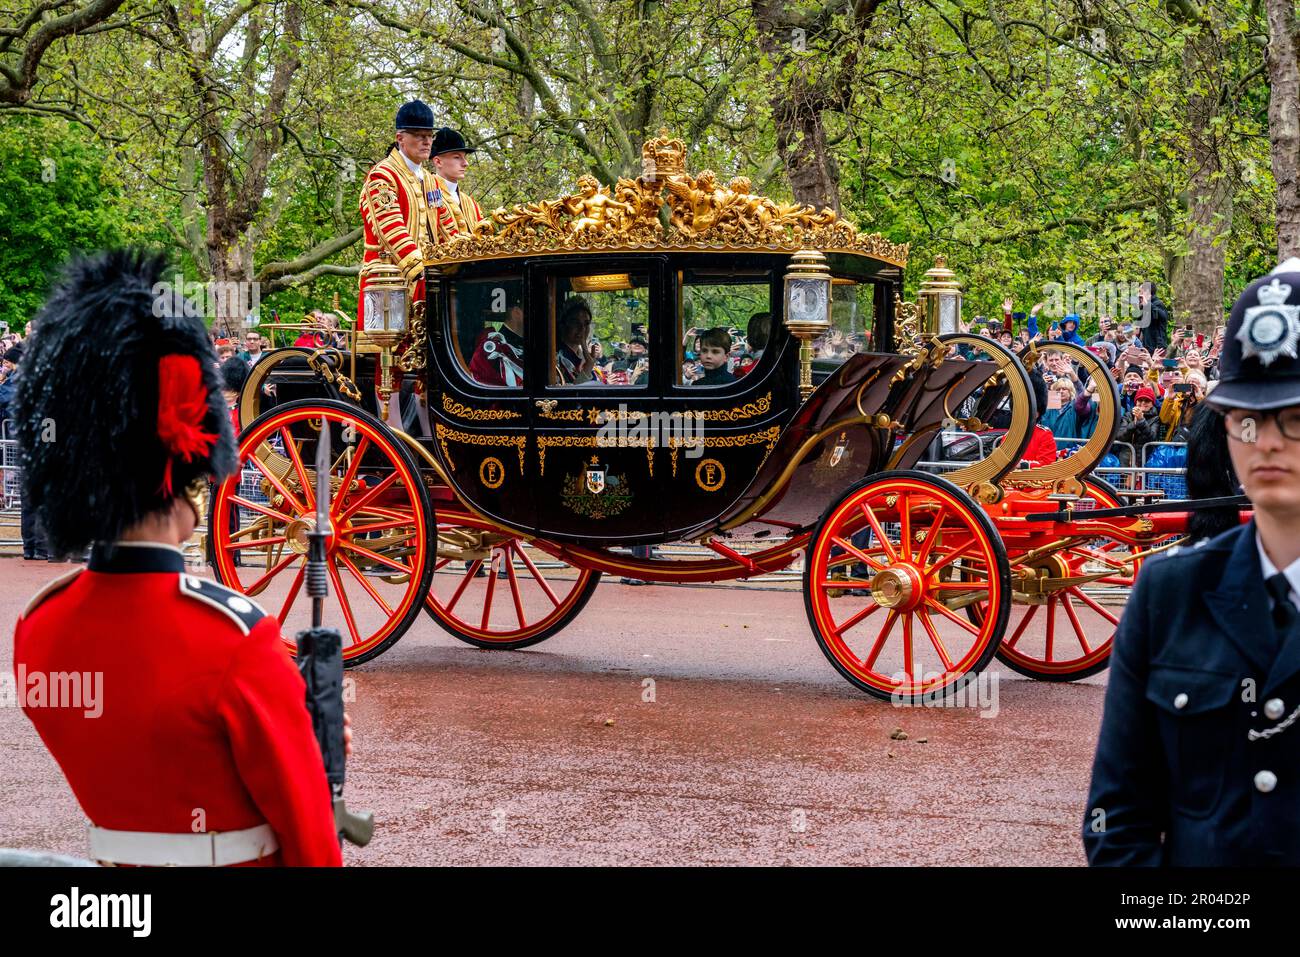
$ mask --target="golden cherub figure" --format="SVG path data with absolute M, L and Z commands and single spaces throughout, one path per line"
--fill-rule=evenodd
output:
M 609 227 L 616 227 L 622 218 L 635 216 L 635 210 L 631 205 L 613 199 L 592 174 L 584 174 L 576 181 L 581 194 L 567 197 L 563 201 L 566 210 L 574 217 L 569 224 L 569 231 L 576 236 L 587 232 L 600 232 Z

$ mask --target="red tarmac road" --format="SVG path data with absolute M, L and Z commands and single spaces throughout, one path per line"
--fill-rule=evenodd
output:
M 387 654 L 353 671 L 355 752 L 349 767 L 348 806 L 375 811 L 377 836 L 367 849 L 345 848 L 347 864 L 887 864 L 1078 865 L 1084 860 L 1078 835 L 1101 709 L 1104 675 L 1076 684 L 1035 683 L 993 664 L 982 691 L 996 694 L 996 708 L 897 708 L 858 693 L 835 672 L 814 643 L 798 591 L 736 587 L 625 586 L 606 579 L 575 623 L 545 643 L 519 652 L 481 651 L 455 641 L 426 616 Z M 19 709 L 0 706 L 0 845 L 84 854 L 84 820 L 57 767 Z M 0 558 L 0 618 L 9 630 L 30 594 L 61 567 Z M 0 641 L 0 667 L 12 675 L 12 640 Z

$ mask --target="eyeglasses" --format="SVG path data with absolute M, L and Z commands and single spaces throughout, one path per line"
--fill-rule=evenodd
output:
M 1262 410 L 1230 409 L 1224 415 L 1227 432 L 1234 439 L 1247 442 L 1254 441 L 1260 424 L 1270 418 L 1274 419 L 1281 434 L 1288 439 L 1300 441 L 1300 405 L 1276 410 Z

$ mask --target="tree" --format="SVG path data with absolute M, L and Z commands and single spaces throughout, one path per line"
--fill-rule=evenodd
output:
M 1280 261 L 1300 254 L 1300 63 L 1297 59 L 1297 20 L 1294 0 L 1265 0 L 1270 37 L 1267 59 L 1270 92 L 1268 112 L 1272 171 L 1276 186 L 1277 254 Z

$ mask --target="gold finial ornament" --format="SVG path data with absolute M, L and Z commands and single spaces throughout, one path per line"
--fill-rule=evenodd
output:
M 861 255 L 902 267 L 907 263 L 908 245 L 893 243 L 878 234 L 861 234 L 833 211 L 796 203 L 779 203 L 752 192 L 751 180 L 739 175 L 725 184 L 710 169 L 692 175 L 686 171 L 686 144 L 661 130 L 660 135 L 645 142 L 642 151 L 642 175 L 634 179 L 622 177 L 610 188 L 586 173 L 577 182 L 578 192 L 555 199 L 535 201 L 497 209 L 470 233 L 424 247 L 426 266 L 445 265 L 475 260 L 578 251 L 745 250 L 793 253 L 804 248 Z
M 785 275 L 785 325 L 800 342 L 800 390 L 802 399 L 806 400 L 814 392 L 811 377 L 812 341 L 826 333 L 831 325 L 831 274 L 824 255 L 819 250 L 803 249 L 795 253 Z

